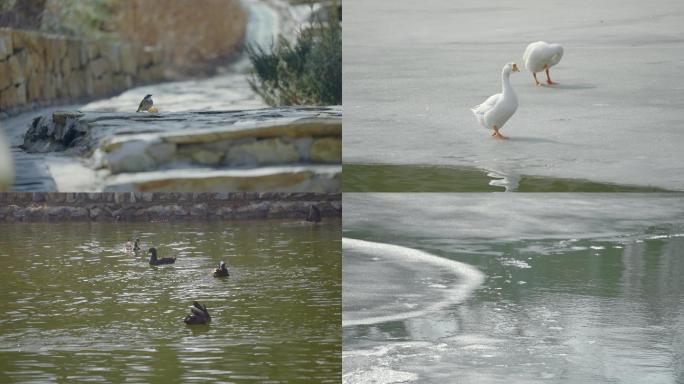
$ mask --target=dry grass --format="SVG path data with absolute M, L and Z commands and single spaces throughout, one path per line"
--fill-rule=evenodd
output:
M 118 3 L 119 34 L 125 39 L 130 40 L 146 45 L 163 47 L 169 63 L 179 69 L 197 68 L 198 64 L 206 64 L 209 68 L 218 61 L 227 59 L 243 41 L 247 15 L 238 0 L 129 0 Z

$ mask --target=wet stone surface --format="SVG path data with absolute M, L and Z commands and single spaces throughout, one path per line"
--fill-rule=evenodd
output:
M 340 186 L 341 160 L 342 107 L 289 107 L 285 108 L 268 108 L 237 111 L 209 111 L 164 113 L 160 114 L 58 111 L 35 118 L 24 137 L 23 150 L 35 153 L 58 153 L 80 159 L 98 174 L 99 183 L 105 190 L 146 191 L 193 191 L 206 189 L 251 190 L 255 188 L 274 191 L 285 190 L 331 192 L 338 191 Z

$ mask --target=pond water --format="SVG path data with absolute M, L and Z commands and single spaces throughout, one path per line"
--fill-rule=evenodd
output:
M 264 221 L 196 223 L 0 224 L 0 286 L 4 296 L 0 306 L 0 382 L 173 382 L 339 382 L 341 369 L 341 291 L 340 220 L 327 220 L 319 225 L 295 221 Z M 176 264 L 150 267 L 145 254 L 126 253 L 123 249 L 125 241 L 139 235 L 144 247 L 156 246 L 161 257 L 177 256 Z M 186 326 L 182 321 L 194 299 L 206 305 L 212 317 L 210 325 Z M 210 272 L 224 259 L 232 273 L 227 279 L 214 278 Z
M 499 191 L 534 192 L 668 192 L 661 188 L 596 182 L 580 179 L 567 179 L 561 178 L 519 175 L 514 176 L 470 167 L 383 164 L 347 164 L 343 168 L 343 192 L 494 192 Z
M 494 383 L 684 383 L 684 195 L 538 194 L 530 195 L 491 194 L 345 194 L 343 257 L 343 383 L 436 383 L 459 382 Z

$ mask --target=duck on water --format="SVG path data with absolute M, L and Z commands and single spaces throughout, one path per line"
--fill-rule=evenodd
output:
M 190 307 L 191 313 L 184 318 L 184 322 L 187 324 L 205 324 L 211 321 L 211 318 L 207 309 L 207 308 L 196 301 L 193 301 L 193 306 Z
M 229 276 L 229 272 L 226 266 L 224 261 L 221 261 L 218 268 L 217 267 L 213 273 L 214 278 L 215 277 L 227 277 Z
M 152 265 L 171 264 L 175 262 L 176 258 L 171 257 L 158 259 L 157 256 L 157 252 L 156 248 L 153 247 L 148 250 L 149 255 L 150 253 L 149 264 Z

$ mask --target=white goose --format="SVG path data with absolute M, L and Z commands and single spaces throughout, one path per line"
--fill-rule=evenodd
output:
M 536 77 L 536 73 L 546 70 L 547 82 L 550 85 L 554 84 L 550 78 L 549 72 L 549 68 L 557 64 L 561 59 L 563 55 L 563 48 L 558 44 L 549 44 L 542 41 L 538 41 L 528 45 L 524 53 L 523 58 L 524 66 L 528 71 L 532 72 L 536 85 L 539 86 L 540 84 Z
M 492 136 L 496 138 L 506 139 L 499 131 L 507 121 L 515 112 L 518 106 L 518 99 L 513 89 L 510 84 L 510 76 L 511 72 L 519 72 L 518 66 L 514 63 L 508 63 L 503 67 L 502 74 L 502 93 L 491 96 L 481 104 L 476 106 L 471 109 L 478 121 L 483 127 L 493 130 Z

